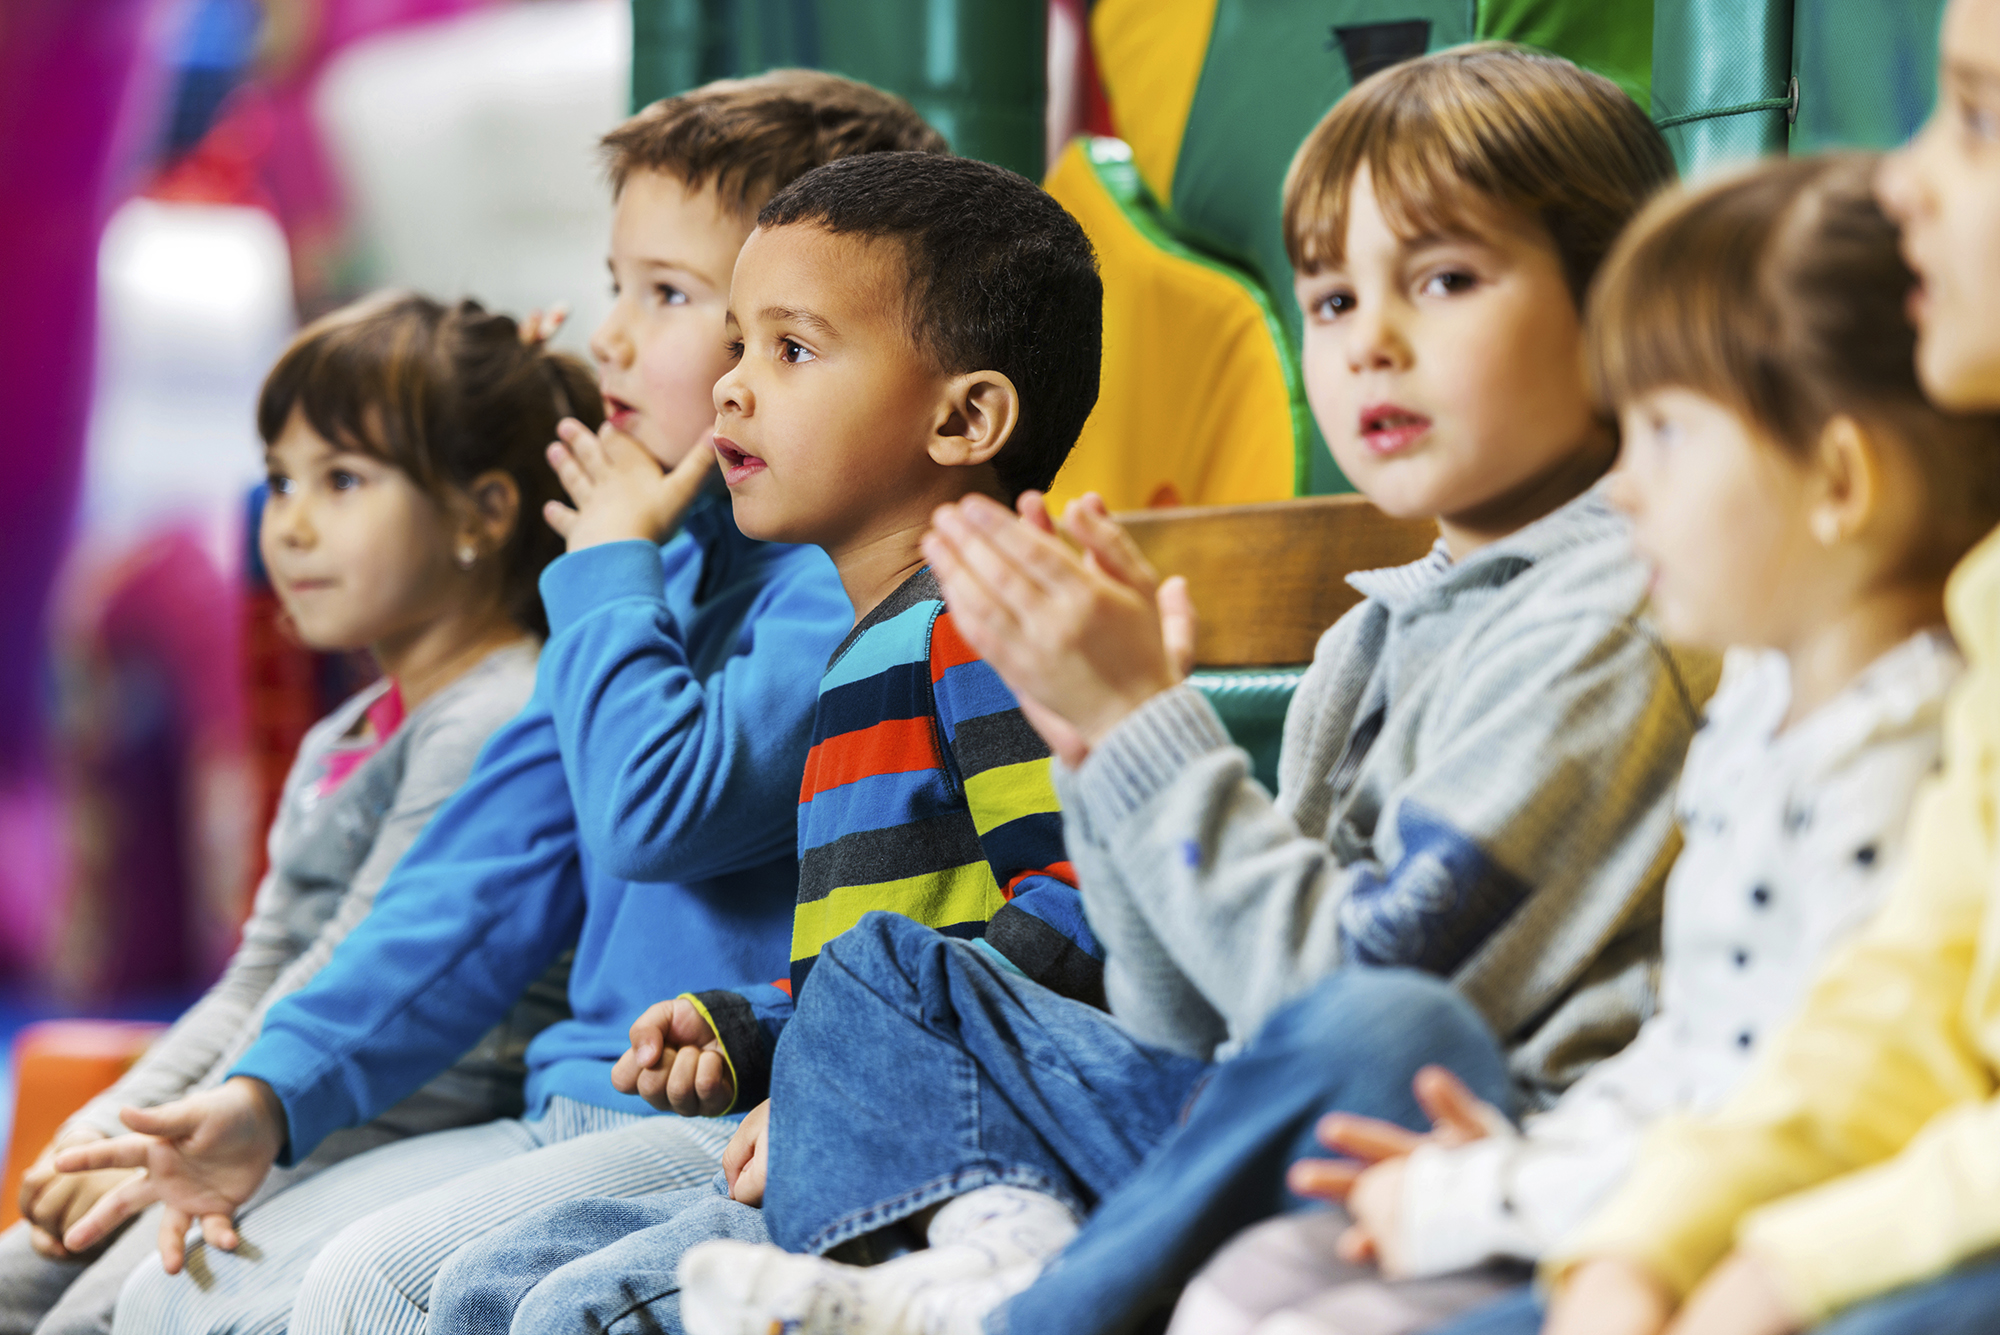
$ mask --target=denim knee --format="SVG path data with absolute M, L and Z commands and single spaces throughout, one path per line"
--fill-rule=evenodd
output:
M 1509 1110 L 1512 1102 L 1502 1052 L 1479 1012 L 1442 978 L 1415 970 L 1352 965 L 1339 969 L 1313 989 L 1273 1014 L 1244 1053 L 1292 1061 L 1331 1085 L 1349 1082 L 1364 1072 L 1414 1071 L 1433 1062 L 1451 1068 L 1483 1097 Z

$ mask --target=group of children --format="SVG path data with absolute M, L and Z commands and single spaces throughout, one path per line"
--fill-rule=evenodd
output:
M 1391 66 L 1343 97 L 1298 150 L 1283 196 L 1312 409 L 1345 474 L 1383 511 L 1437 521 L 1438 545 L 1415 564 L 1347 576 L 1365 599 L 1326 633 L 1290 709 L 1275 797 L 1185 678 L 1197 615 L 1091 496 L 1055 516 L 1041 500 L 1096 400 L 1102 290 L 1083 230 L 1030 181 L 950 153 L 906 103 L 836 76 L 785 70 L 668 98 L 609 134 L 614 309 L 590 340 L 598 375 L 543 346 L 548 326 L 407 296 L 364 303 L 306 328 L 269 376 L 257 413 L 272 473 L 260 548 L 302 639 L 375 653 L 385 676 L 314 729 L 292 769 L 245 941 L 222 979 L 121 1082 L 70 1120 L 22 1186 L 24 1222 L 0 1236 L 0 1332 L 1127 1332 L 1315 1335 L 1984 1332 L 2000 1321 L 2000 967 L 1994 901 L 2000 467 L 2000 0 L 1952 0 L 1939 111 L 1901 154 L 1790 160 L 1679 188 L 1660 134 L 1617 86 L 1555 57 L 1488 43 Z

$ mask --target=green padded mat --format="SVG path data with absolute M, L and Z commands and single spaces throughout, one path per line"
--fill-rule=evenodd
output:
M 1946 0 L 1797 0 L 1793 8 L 1792 68 L 1799 85 L 1797 119 L 1790 132 L 1790 152 L 1801 153 L 1837 146 L 1892 148 L 1909 138 L 1928 115 L 1936 98 L 1937 34 Z
M 1189 676 L 1187 683 L 1203 694 L 1214 707 L 1234 741 L 1250 755 L 1253 776 L 1275 795 L 1277 788 L 1278 759 L 1282 741 L 1284 719 L 1294 693 L 1307 668 L 1303 666 L 1242 669 L 1200 669 Z
M 1001 164 L 1036 180 L 1043 174 L 1046 0 L 633 0 L 633 99 L 635 108 L 719 77 L 750 74 L 785 65 L 820 68 L 859 79 L 906 97 L 962 154 Z

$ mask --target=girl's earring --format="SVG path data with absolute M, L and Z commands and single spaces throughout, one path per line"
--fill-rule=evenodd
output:
M 457 563 L 461 569 L 470 570 L 476 562 L 479 554 L 475 546 L 469 543 L 459 545 L 456 554 Z
M 1838 516 L 1823 510 L 1814 516 L 1812 527 L 1815 538 L 1824 546 L 1831 546 L 1840 541 L 1843 536 Z

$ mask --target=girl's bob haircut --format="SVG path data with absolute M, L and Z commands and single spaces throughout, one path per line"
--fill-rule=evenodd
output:
M 1774 447 L 1798 459 L 1810 458 L 1833 417 L 1848 416 L 1912 460 L 1924 480 L 1927 532 L 1911 568 L 1930 573 L 1950 566 L 2000 519 L 2000 415 L 1951 415 L 1930 403 L 1915 369 L 1916 336 L 1905 307 L 1915 279 L 1898 252 L 1898 232 L 1872 196 L 1875 155 L 1844 154 L 1774 161 L 1663 196 L 1643 212 L 1617 244 L 1590 298 L 1587 344 L 1593 391 L 1614 412 L 1655 389 L 1678 388 L 1705 396 L 1734 410 Z
M 510 616 L 526 630 L 545 637 L 548 625 L 538 590 L 539 574 L 565 545 L 542 519 L 544 502 L 566 498 L 545 454 L 561 418 L 574 417 L 596 430 L 604 417 L 601 397 L 589 368 L 572 356 L 521 343 L 517 322 L 465 299 L 452 307 L 413 293 L 391 293 L 334 311 L 302 329 L 266 377 L 257 408 L 257 428 L 267 446 L 276 441 L 296 413 L 321 438 L 336 448 L 376 457 L 400 469 L 436 500 L 467 490 L 480 475 L 499 470 L 512 478 L 519 493 L 518 518 L 500 554 L 504 597 Z
M 1301 274 L 1341 263 L 1354 177 L 1366 167 L 1378 205 L 1392 228 L 1406 239 L 1477 234 L 1490 228 L 1495 208 L 1519 211 L 1539 221 L 1552 240 L 1579 308 L 1595 271 L 1625 223 L 1675 173 L 1671 153 L 1648 117 L 1615 83 L 1561 58 L 1507 43 L 1477 43 L 1400 63 L 1363 80 L 1335 105 L 1308 136 L 1290 167 L 1285 185 L 1282 221 L 1288 257 Z

